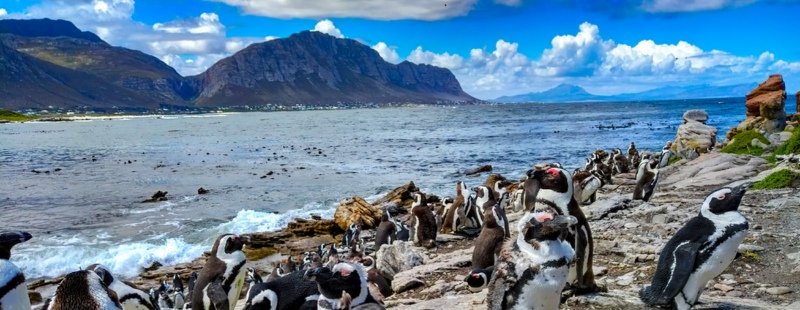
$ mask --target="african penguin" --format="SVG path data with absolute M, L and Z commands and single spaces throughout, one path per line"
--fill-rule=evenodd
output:
M 373 296 L 382 303 L 383 298 L 393 295 L 393 290 L 389 282 L 378 270 L 375 266 L 375 260 L 371 257 L 367 256 L 361 262 L 367 272 L 367 279 L 370 286 L 370 291 Z
M 185 300 L 188 301 L 187 305 L 191 305 L 193 298 L 192 298 L 195 285 L 196 281 L 197 281 L 198 273 L 194 270 L 190 275 L 188 283 L 188 288 Z
M 636 185 L 633 194 L 633 199 L 647 201 L 651 198 L 658 181 L 659 177 L 658 161 L 651 159 L 646 160 L 643 158 L 638 168 L 636 176 Z
M 412 238 L 415 245 L 422 246 L 429 248 L 434 247 L 436 239 L 437 229 L 434 215 L 431 209 L 427 205 L 424 193 L 418 192 L 413 194 L 415 198 L 415 201 L 412 205 L 411 213 L 414 219 L 414 224 Z
M 122 306 L 120 304 L 116 293 L 107 287 L 111 283 L 108 278 L 104 279 L 92 271 L 82 270 L 67 274 L 58 286 L 55 294 L 52 299 L 48 300 L 43 308 L 49 310 L 121 310 Z
M 150 296 L 131 283 L 127 283 L 118 279 L 105 267 L 98 264 L 94 264 L 85 269 L 94 272 L 105 282 L 109 283 L 108 288 L 115 292 L 121 305 L 123 310 L 152 310 L 156 309 L 155 305 L 150 302 Z
M 667 166 L 669 163 L 674 154 L 671 149 L 672 143 L 671 141 L 667 141 L 665 145 L 662 150 L 659 163 L 658 168 L 662 168 Z
M 467 284 L 468 289 L 472 292 L 479 292 L 486 288 L 492 276 L 494 269 L 494 265 L 484 268 L 473 268 L 464 280 Z
M 483 223 L 482 220 L 483 215 L 477 206 L 476 200 L 477 198 L 476 193 L 472 192 L 466 197 L 465 206 L 465 222 L 463 226 L 465 228 L 471 228 L 473 229 L 481 227 Z
M 349 301 L 350 309 L 385 309 L 370 293 L 367 281 L 367 275 L 364 267 L 359 264 L 341 262 L 332 268 L 318 268 L 306 271 L 306 277 L 316 282 L 319 290 L 318 309 L 341 309 L 343 292 L 352 297 Z
M 352 223 L 354 224 L 350 224 L 342 240 L 342 247 L 349 248 L 353 246 L 353 243 L 358 242 L 359 238 L 360 240 L 361 225 L 357 223 Z
M 246 261 L 241 238 L 237 235 L 231 234 L 226 234 L 218 237 L 213 245 L 210 256 L 201 270 L 197 279 L 192 296 L 192 309 L 196 310 L 200 309 L 207 310 L 234 309 L 245 281 L 245 271 L 243 267 Z
M 657 268 L 653 278 L 652 285 L 644 287 L 639 294 L 642 301 L 648 305 L 665 305 L 680 309 L 690 309 L 698 300 L 708 281 L 720 275 L 730 264 L 736 256 L 738 247 L 746 236 L 749 227 L 748 220 L 737 210 L 748 185 L 741 185 L 733 188 L 723 188 L 715 191 L 706 197 L 698 215 L 687 222 L 667 243 L 660 253 Z
M 183 282 L 179 275 L 178 274 L 174 274 L 173 277 L 173 290 L 177 291 L 182 292 L 184 291 L 184 287 Z
M 505 217 L 504 209 L 499 203 L 495 203 L 495 206 L 487 207 L 484 212 L 484 224 L 478 237 L 475 241 L 475 246 L 473 251 L 471 260 L 473 269 L 485 269 L 495 264 L 495 257 L 499 254 L 503 241 L 509 237 L 508 225 L 508 221 Z
M 627 158 L 621 152 L 620 148 L 615 148 L 612 152 L 612 174 L 629 173 L 629 162 Z
M 472 189 L 475 193 L 475 204 L 481 216 L 481 224 L 483 224 L 483 220 L 484 216 L 486 210 L 491 208 L 498 202 L 495 196 L 493 190 L 485 186 L 478 186 Z
M 25 277 L 22 271 L 16 265 L 9 261 L 11 256 L 11 248 L 17 244 L 30 240 L 32 237 L 30 233 L 19 231 L 2 231 L 0 234 L 0 309 L 27 310 L 31 308 L 27 287 L 25 284 Z
M 549 212 L 555 215 L 569 215 L 577 219 L 577 224 L 570 230 L 566 239 L 573 248 L 576 254 L 576 263 L 570 269 L 568 283 L 575 293 L 594 291 L 597 287 L 595 283 L 592 266 L 593 254 L 593 243 L 591 230 L 587 220 L 574 196 L 574 188 L 571 175 L 561 168 L 556 168 L 551 165 L 542 167 L 537 167 L 533 170 L 528 171 L 530 178 L 535 180 L 539 187 L 532 212 Z M 522 229 L 521 225 L 527 223 L 531 213 L 527 213 L 518 223 L 518 230 Z
M 581 204 L 590 204 L 596 202 L 596 193 L 604 184 L 601 178 L 588 171 L 582 170 L 576 170 L 573 174 L 572 179 L 573 177 L 574 197 Z
M 466 186 L 463 182 L 459 181 L 456 184 L 456 197 L 454 198 L 452 203 L 445 213 L 441 230 L 442 233 L 452 233 L 457 232 L 464 223 L 465 215 L 465 194 L 468 191 Z
M 381 220 L 376 230 L 374 246 L 373 250 L 376 251 L 384 244 L 388 244 L 391 245 L 395 239 L 396 226 L 394 222 L 392 221 L 392 217 L 389 210 L 383 210 Z
M 509 239 L 504 245 L 488 286 L 487 304 L 489 309 L 558 309 L 561 298 L 561 292 L 567 283 L 570 265 L 575 258 L 575 252 L 565 239 L 571 226 L 578 222 L 574 217 L 567 215 L 556 215 L 546 212 L 526 214 L 515 238 Z
M 305 278 L 305 271 L 294 271 L 284 276 L 269 282 L 256 283 L 250 286 L 246 295 L 245 310 L 268 309 L 282 310 L 305 309 L 317 309 L 317 299 L 319 294 L 317 284 Z
M 411 241 L 411 227 L 404 221 L 399 219 L 393 218 L 392 221 L 395 225 L 396 232 L 395 235 L 395 240 L 404 241 Z

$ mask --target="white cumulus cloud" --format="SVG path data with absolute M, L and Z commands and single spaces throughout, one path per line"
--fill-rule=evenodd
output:
M 521 0 L 495 0 L 495 3 L 508 6 L 517 6 L 521 5 L 523 1 Z
M 428 20 L 437 20 L 466 15 L 479 0 L 452 0 L 442 1 L 420 0 L 322 0 L 262 0 L 258 1 L 248 0 L 214 0 L 239 8 L 248 14 L 277 18 L 313 18 L 317 19 L 324 18 L 347 17 L 362 18 L 380 20 L 396 20 L 405 19 Z
M 391 47 L 384 42 L 380 42 L 370 47 L 379 53 L 379 54 L 385 61 L 396 64 L 400 62 L 401 59 L 397 52 L 395 47 Z
M 411 52 L 407 58 L 408 61 L 419 64 L 428 64 L 449 69 L 457 69 L 461 67 L 464 60 L 462 56 L 445 52 L 440 54 L 425 50 L 420 46 L 419 46 Z
M 685 12 L 704 11 L 717 10 L 730 7 L 734 7 L 748 5 L 757 2 L 757 0 L 644 0 L 641 5 L 641 9 L 647 12 L 654 13 L 672 13 Z
M 8 13 L 6 9 L 2 8 L 0 8 L 0 16 L 8 15 Z
M 336 27 L 332 21 L 328 19 L 324 19 L 319 21 L 312 30 L 330 35 L 337 38 L 344 38 L 344 36 L 340 30 Z
M 587 22 L 583 22 L 579 27 L 579 32 L 575 35 L 559 35 L 554 37 L 551 41 L 552 47 L 548 49 L 544 50 L 540 59 L 537 63 L 535 71 L 538 75 L 547 76 L 580 76 L 591 75 L 594 70 L 599 67 L 606 53 L 614 46 L 614 42 L 610 40 L 605 40 L 600 36 L 599 27 Z

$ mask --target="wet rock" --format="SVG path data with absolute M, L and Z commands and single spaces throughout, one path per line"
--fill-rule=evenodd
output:
M 28 295 L 30 302 L 32 305 L 42 303 L 43 301 L 43 299 L 41 293 L 34 291 L 28 291 Z
M 147 199 L 141 202 L 144 203 L 150 203 L 164 201 L 168 200 L 167 196 L 168 192 L 159 190 L 148 199 Z
M 477 175 L 484 172 L 488 172 L 492 171 L 493 167 L 490 165 L 484 165 L 477 167 L 464 171 L 465 176 L 472 176 Z
M 263 256 L 277 253 L 293 255 L 316 249 L 321 244 L 335 241 L 334 237 L 343 233 L 343 232 L 334 221 L 329 219 L 313 220 L 300 219 L 298 218 L 288 224 L 286 228 L 282 230 L 273 232 L 263 232 L 244 234 L 240 235 L 247 241 L 246 254 Z
M 198 195 L 203 195 L 209 193 L 209 190 L 202 187 L 200 187 L 197 191 Z
M 156 270 L 161 267 L 164 266 L 159 262 L 155 261 L 149 266 L 145 268 L 144 267 L 144 271 L 151 271 Z
M 392 280 L 397 273 L 409 270 L 424 263 L 423 248 L 414 247 L 410 242 L 396 241 L 390 245 L 387 244 L 381 245 L 376 254 L 376 267 L 381 274 L 388 279 Z
M 704 110 L 689 110 L 684 115 L 684 123 L 678 127 L 677 133 L 672 146 L 672 150 L 682 158 L 691 160 L 696 158 L 701 154 L 707 153 L 716 145 L 716 135 L 717 131 L 716 127 L 706 125 L 705 121 L 708 117 Z M 703 120 L 702 122 L 697 120 Z
M 383 206 L 388 204 L 392 204 L 398 207 L 408 210 L 413 202 L 413 196 L 410 194 L 420 190 L 415 186 L 414 182 L 410 182 L 394 189 L 383 197 L 373 203 L 373 206 Z
M 363 229 L 368 229 L 375 228 L 379 222 L 381 217 L 381 211 L 369 203 L 361 197 L 356 196 L 349 199 L 342 201 L 334 213 L 334 220 L 341 230 L 345 230 L 352 224 L 360 224 Z
M 787 294 L 793 292 L 793 290 L 787 287 L 774 287 L 770 288 L 767 288 L 766 291 L 768 294 L 773 295 L 782 295 Z

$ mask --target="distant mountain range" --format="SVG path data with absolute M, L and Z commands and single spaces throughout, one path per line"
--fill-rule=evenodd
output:
M 579 86 L 567 84 L 562 84 L 545 91 L 512 96 L 505 96 L 498 98 L 492 101 L 503 103 L 540 102 L 546 103 L 555 102 L 580 102 L 603 101 L 639 101 L 693 99 L 733 97 L 743 97 L 758 85 L 757 83 L 723 86 L 714 86 L 706 84 L 701 85 L 681 86 L 671 86 L 658 88 L 637 93 L 630 93 L 606 96 L 591 94 Z
M 90 32 L 80 30 L 70 22 L 61 20 L 39 19 L 35 20 L 0 20 L 0 108 L 15 110 L 48 108 L 112 110 L 150 110 L 165 106 L 198 107 L 288 105 L 322 106 L 344 104 L 420 103 L 427 104 L 472 102 L 478 100 L 464 92 L 453 74 L 448 69 L 405 62 L 396 65 L 384 61 L 375 50 L 354 40 L 336 38 L 322 33 L 305 31 L 286 38 L 254 44 L 215 64 L 201 75 L 185 77 L 157 58 L 139 51 L 112 46 Z

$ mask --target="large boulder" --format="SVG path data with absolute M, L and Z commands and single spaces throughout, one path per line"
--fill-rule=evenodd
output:
M 392 205 L 410 210 L 410 207 L 413 202 L 413 197 L 411 193 L 419 190 L 412 181 L 402 186 L 396 188 L 387 194 L 383 197 L 373 203 L 373 206 L 382 206 L 391 204 Z
M 684 123 L 679 127 L 673 144 L 672 149 L 679 157 L 690 160 L 696 158 L 701 154 L 706 153 L 714 147 L 716 143 L 716 137 L 717 131 L 716 127 L 710 126 L 704 123 L 708 118 L 707 112 L 701 110 L 688 110 L 683 117 Z
M 751 129 L 755 129 L 761 132 L 770 133 L 778 132 L 783 130 L 786 124 L 785 101 L 787 96 L 785 90 L 785 84 L 780 74 L 774 74 L 749 93 L 746 97 L 746 106 L 747 112 L 745 120 L 736 127 L 739 132 Z
M 414 247 L 411 242 L 399 241 L 395 241 L 392 245 L 387 244 L 381 245 L 376 254 L 376 267 L 381 274 L 388 279 L 393 279 L 397 273 L 408 270 L 414 267 L 422 265 L 424 262 L 423 249 L 418 247 Z
M 365 229 L 376 228 L 380 221 L 381 215 L 381 210 L 369 203 L 361 197 L 355 196 L 341 202 L 334 214 L 334 221 L 342 230 L 346 230 L 352 224 L 360 224 L 364 230 Z

